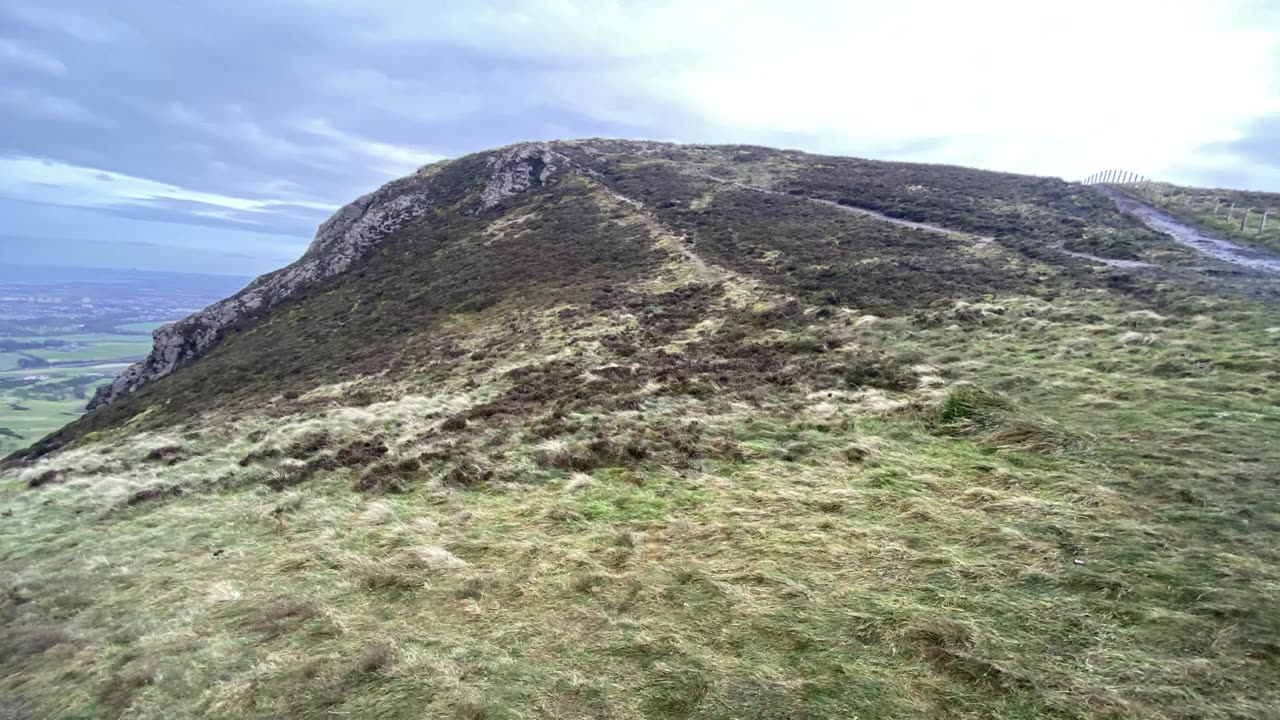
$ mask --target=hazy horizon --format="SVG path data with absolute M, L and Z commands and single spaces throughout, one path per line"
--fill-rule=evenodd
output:
M 234 279 L 247 282 L 255 276 L 251 274 L 188 270 L 159 270 L 123 264 L 87 264 L 81 265 L 52 263 L 30 262 L 22 258 L 0 266 L 0 283 L 15 284 L 38 284 L 76 280 L 102 282 L 107 280 L 102 276 L 107 273 L 112 281 L 131 276 L 177 275 Z

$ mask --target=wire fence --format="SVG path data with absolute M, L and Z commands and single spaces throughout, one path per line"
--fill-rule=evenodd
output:
M 1089 176 L 1082 181 L 1083 184 L 1117 184 L 1121 185 L 1142 184 L 1150 184 L 1153 180 L 1135 172 L 1124 170 L 1105 170 Z
M 1231 201 L 1226 210 L 1225 218 L 1227 223 L 1234 224 L 1233 215 L 1238 214 L 1240 219 L 1239 231 L 1243 232 L 1250 228 L 1250 214 L 1252 213 L 1256 219 L 1258 233 L 1265 233 L 1270 219 L 1274 212 L 1270 207 L 1256 208 L 1246 205 L 1242 213 L 1237 211 L 1235 202 Z M 1213 214 L 1216 218 L 1224 208 L 1224 198 L 1216 198 Z
M 1118 186 L 1125 191 L 1136 195 L 1153 205 L 1196 217 L 1202 222 L 1228 234 L 1241 235 L 1259 235 L 1272 237 L 1280 243 L 1280 208 L 1254 202 L 1248 193 L 1224 193 L 1220 191 L 1195 189 L 1154 181 L 1138 173 L 1121 170 L 1110 170 L 1096 173 L 1083 180 L 1083 184 L 1101 184 Z
M 1198 192 L 1186 188 L 1157 184 L 1141 194 L 1155 205 L 1172 209 L 1180 209 L 1214 224 L 1220 229 L 1242 234 L 1280 234 L 1280 228 L 1277 224 L 1277 208 L 1253 204 L 1241 199 L 1219 193 L 1209 192 Z

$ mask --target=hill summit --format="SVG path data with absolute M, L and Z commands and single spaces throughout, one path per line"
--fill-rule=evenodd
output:
M 521 144 L 429 165 L 339 209 L 299 260 L 155 335 L 155 350 L 96 396 L 90 413 L 9 460 L 0 498 L 0 571 L 8 588 L 0 607 L 0 712 L 66 717 L 915 717 L 1263 717 L 1277 700 L 1280 505 L 1274 493 L 1280 338 L 1275 276 L 1203 255 L 1120 208 L 1113 189 L 965 168 L 832 157 L 758 147 L 587 140 Z

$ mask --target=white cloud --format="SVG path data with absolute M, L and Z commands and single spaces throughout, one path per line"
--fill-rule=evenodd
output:
M 50 2 L 39 3 L 16 1 L 7 4 L 3 12 L 26 26 L 66 35 L 84 43 L 95 44 L 120 43 L 133 38 L 134 34 L 125 24 L 96 10 L 88 11 L 56 7 Z M 105 2 L 101 8 L 108 7 Z
M 627 4 L 564 0 L 537 4 L 502 2 L 425 10 L 412 0 L 398 1 L 352 12 L 353 33 L 377 47 L 447 46 L 486 57 L 516 58 L 532 68 L 513 79 L 495 76 L 490 92 L 524 82 L 527 91 L 513 105 L 539 95 L 546 106 L 568 108 L 599 121 L 645 126 L 666 135 L 683 132 L 666 124 L 673 109 L 693 120 L 699 140 L 768 142 L 772 139 L 804 138 L 810 150 L 875 154 L 880 149 L 939 139 L 926 159 L 1077 178 L 1104 167 L 1126 167 L 1156 175 L 1187 164 L 1202 145 L 1236 139 L 1250 120 L 1280 110 L 1280 6 L 1246 0 L 1089 0 L 1052 4 L 1010 0 L 905 0 L 894 3 L 792 0 L 784 4 L 746 0 L 664 1 Z
M 236 213 L 273 213 L 290 209 L 333 210 L 332 204 L 290 199 L 253 199 L 199 191 L 114 172 L 30 157 L 0 157 L 0 197 L 42 203 L 101 208 L 151 205 L 158 201 L 182 201 L 215 206 L 201 211 L 207 217 L 230 218 Z
M 16 112 L 39 118 L 94 125 L 102 125 L 107 123 L 106 119 L 91 112 L 73 100 L 39 91 L 23 88 L 7 88 L 0 91 L 0 104 Z
M 325 94 L 344 98 L 364 113 L 373 114 L 410 126 L 423 123 L 461 120 L 484 109 L 487 98 L 473 88 L 451 90 L 432 86 L 428 102 L 423 96 L 424 83 L 430 85 L 430 76 L 424 78 L 421 73 L 401 70 L 406 77 L 394 77 L 379 69 L 365 67 L 341 68 L 324 70 L 318 77 L 317 89 Z
M 274 128 L 249 118 L 240 107 L 223 108 L 211 118 L 179 103 L 169 103 L 160 110 L 160 115 L 169 122 L 190 132 L 211 135 L 231 135 L 239 142 L 254 148 L 255 152 L 264 157 L 301 162 L 317 168 L 351 171 L 353 163 L 359 163 L 361 168 L 389 176 L 399 176 L 412 172 L 422 165 L 438 161 L 447 156 L 414 146 L 399 145 L 364 137 L 340 130 L 326 119 L 314 118 L 293 122 L 280 118 L 273 118 L 276 122 Z
M 0 62 L 33 70 L 50 75 L 59 76 L 65 75 L 67 71 L 65 64 L 55 57 L 30 47 L 16 40 L 5 38 L 0 38 Z
M 1280 26 L 1250 28 L 1238 25 L 1221 4 L 1183 0 L 1174 9 L 1163 2 L 1106 2 L 1091 0 L 1055 5 L 1010 1 L 978 3 L 909 2 L 873 9 L 851 5 L 829 5 L 823 13 L 804 13 L 809 22 L 788 22 L 769 11 L 730 18 L 714 60 L 678 75 L 678 92 L 697 113 L 720 125 L 764 132 L 802 133 L 820 137 L 827 146 L 894 144 L 922 138 L 944 138 L 954 160 L 1007 169 L 1080 177 L 1099 167 L 1122 166 L 1157 173 L 1204 143 L 1231 139 L 1246 120 L 1280 108 L 1271 64 L 1280 49 Z
M 0 159 L 0 194 L 95 207 L 188 200 L 205 221 L 328 210 L 378 183 L 443 157 L 432 150 L 469 151 L 535 137 L 616 133 L 703 142 L 749 142 L 815 151 L 967 165 L 1075 178 L 1117 166 L 1173 181 L 1236 176 L 1241 184 L 1280 189 L 1280 169 L 1252 144 L 1232 142 L 1258 134 L 1254 120 L 1280 111 L 1280 5 L 1273 0 L 1090 0 L 1053 4 L 1010 0 L 862 2 L 827 0 L 652 0 L 644 2 L 473 0 L 467 4 L 393 0 L 358 5 L 340 0 L 273 0 L 201 10 L 199 6 L 9 0 L 0 10 L 9 40 L 0 40 L 0 63 L 21 64 L 48 84 L 0 88 L 0 110 L 80 125 L 22 124 L 27 136 L 8 143 L 21 152 L 110 167 L 121 173 L 24 158 Z M 221 191 L 210 194 L 147 179 L 165 177 Z M 262 45 L 283 27 L 288 41 Z M 235 63 L 241 51 L 259 62 Z
M 391 175 L 402 175 L 410 173 L 423 165 L 439 161 L 446 156 L 417 148 L 386 143 L 360 137 L 338 130 L 325 120 L 316 118 L 301 123 L 301 129 L 313 135 L 337 142 L 340 147 L 348 148 L 372 161 L 370 169 Z

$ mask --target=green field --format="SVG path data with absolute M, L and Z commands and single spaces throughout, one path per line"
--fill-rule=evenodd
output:
M 0 428 L 5 428 L 23 437 L 17 438 L 0 430 L 0 452 L 6 453 L 24 446 L 74 419 L 83 411 L 84 400 L 46 400 L 0 396 Z
M 127 367 L 128 363 L 108 363 L 74 368 L 29 368 L 0 372 L 0 456 L 27 446 L 73 420 L 84 412 L 84 404 L 97 388 Z
M 8 453 L 26 446 L 77 417 L 83 410 L 84 400 L 59 401 L 28 399 L 19 399 L 7 396 L 0 396 L 0 453 Z
M 1 336 L 6 339 L 29 343 L 43 343 L 50 340 L 57 340 L 69 343 L 102 343 L 125 342 L 141 342 L 150 343 L 150 337 L 135 333 L 72 333 L 52 335 Z
M 116 328 L 122 332 L 135 333 L 141 333 L 149 335 L 153 330 L 174 321 L 149 321 L 145 322 L 128 323 L 120 325 Z
M 97 387 L 109 381 L 125 367 L 127 363 L 111 363 L 84 367 L 42 368 L 0 371 L 0 456 L 22 448 L 66 424 L 82 413 L 87 399 L 92 396 Z
M 11 336 L 4 338 L 32 344 L 55 340 L 76 344 L 73 349 L 61 349 L 57 347 L 35 347 L 16 352 L 0 353 L 0 456 L 27 446 L 79 416 L 97 387 L 109 381 L 132 361 L 145 356 L 151 347 L 151 338 L 142 332 L 158 323 L 135 323 L 123 328 L 134 333 L 74 333 L 50 336 Z M 48 367 L 22 368 L 17 365 L 24 356 L 40 358 L 55 364 Z
M 72 366 L 18 369 L 9 369 L 0 371 L 0 382 L 10 379 L 35 375 L 48 376 L 52 378 L 68 378 L 97 373 L 107 376 L 114 376 L 130 364 L 129 362 L 109 362 L 86 366 Z
M 62 350 L 55 348 L 38 349 L 26 351 L 31 355 L 42 358 L 54 363 L 125 359 L 136 359 L 145 356 L 152 346 L 148 339 L 131 342 L 99 342 L 73 350 Z

